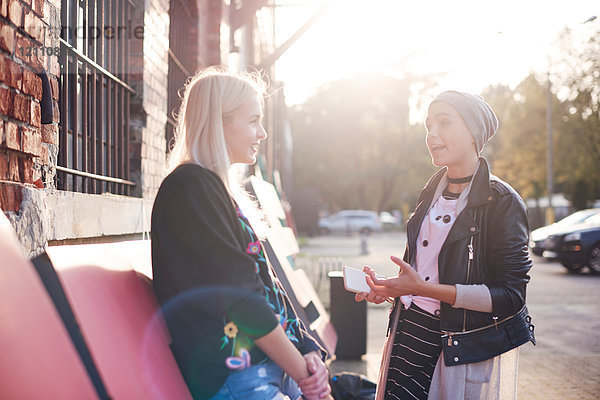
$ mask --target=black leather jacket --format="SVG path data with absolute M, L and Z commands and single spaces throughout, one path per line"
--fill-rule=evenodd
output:
M 445 303 L 441 303 L 441 330 L 452 332 L 470 330 L 493 324 L 495 316 L 500 320 L 517 313 L 525 303 L 526 287 L 529 280 L 528 272 L 532 265 L 528 251 L 528 223 L 525 204 L 515 190 L 506 183 L 494 176 L 490 176 L 488 164 L 485 159 L 480 158 L 480 165 L 473 179 L 466 208 L 458 215 L 441 249 L 438 261 L 439 267 L 439 280 L 441 284 L 484 284 L 489 288 L 492 299 L 492 313 L 487 313 L 457 308 Z M 442 168 L 429 181 L 420 194 L 415 211 L 407 223 L 407 235 L 408 241 L 404 259 L 414 267 L 416 258 L 416 242 L 422 222 L 446 168 Z M 470 245 L 472 245 L 473 259 L 469 261 Z

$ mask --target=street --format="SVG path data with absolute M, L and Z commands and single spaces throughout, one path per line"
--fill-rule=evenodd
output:
M 532 256 L 534 264 L 530 274 L 531 280 L 528 286 L 527 304 L 535 326 L 537 346 L 528 343 L 521 347 L 519 367 L 518 398 L 523 400 L 544 399 L 600 399 L 600 275 L 591 275 L 586 271 L 580 274 L 568 274 L 565 268 L 557 262 L 549 262 L 540 257 Z M 406 240 L 404 233 L 380 233 L 369 236 L 367 240 L 369 254 L 361 255 L 361 236 L 324 236 L 308 238 L 300 250 L 297 265 L 305 264 L 315 269 L 319 257 L 343 257 L 342 264 L 358 268 L 368 263 L 383 275 L 397 274 L 397 267 L 388 259 L 391 254 L 402 256 Z M 362 361 L 335 360 L 330 366 L 331 372 L 350 371 L 363 373 L 372 380 L 376 380 L 380 357 L 387 321 L 389 306 L 384 305 L 369 305 L 367 328 L 367 352 Z M 325 304 L 329 303 L 326 292 L 321 289 L 320 294 Z M 313 263 L 306 263 L 305 259 L 312 259 Z M 315 276 L 308 271 L 309 276 Z

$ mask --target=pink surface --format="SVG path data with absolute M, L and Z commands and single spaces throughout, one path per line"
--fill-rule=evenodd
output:
M 148 279 L 132 270 L 110 270 L 90 265 L 61 269 L 57 268 L 70 301 L 108 391 L 114 400 L 157 399 L 192 399 L 168 346 L 168 338 L 167 331 L 161 316 Z
M 97 399 L 96 393 L 65 328 L 33 266 L 23 255 L 18 241 L 4 213 L 0 209 L 0 350 L 0 399 L 46 399 L 50 400 L 79 399 Z

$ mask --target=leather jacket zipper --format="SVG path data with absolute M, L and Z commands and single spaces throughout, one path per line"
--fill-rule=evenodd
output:
M 458 336 L 466 334 L 470 334 L 481 331 L 487 329 L 491 327 L 496 327 L 497 330 L 497 325 L 502 323 L 514 317 L 514 315 L 512 315 L 507 317 L 500 321 L 498 321 L 498 317 L 495 317 L 494 323 L 467 331 L 457 332 L 450 331 L 446 331 L 442 330 L 444 334 L 443 336 L 447 335 L 448 337 L 448 346 L 452 346 L 452 337 L 454 336 Z
M 474 256 L 473 244 L 473 240 L 474 236 L 471 236 L 470 243 L 468 246 L 468 256 L 467 275 L 465 284 L 469 285 L 470 271 Z M 466 314 L 467 310 L 465 309 L 464 308 L 463 315 L 463 327 L 462 332 L 466 331 Z M 451 337 L 449 337 L 449 345 L 451 342 Z

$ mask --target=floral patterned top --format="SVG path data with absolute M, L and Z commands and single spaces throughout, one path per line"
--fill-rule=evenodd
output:
M 232 372 L 270 361 L 267 357 L 253 342 L 270 331 L 279 323 L 302 355 L 315 350 L 325 355 L 325 351 L 307 332 L 303 323 L 297 316 L 286 293 L 265 256 L 264 250 L 249 222 L 237 206 L 233 204 L 220 178 L 211 171 L 194 164 L 185 164 L 176 168 L 163 182 L 156 197 L 152 213 L 152 243 L 153 285 L 172 340 L 171 348 L 194 399 L 207 399 L 213 396 Z

